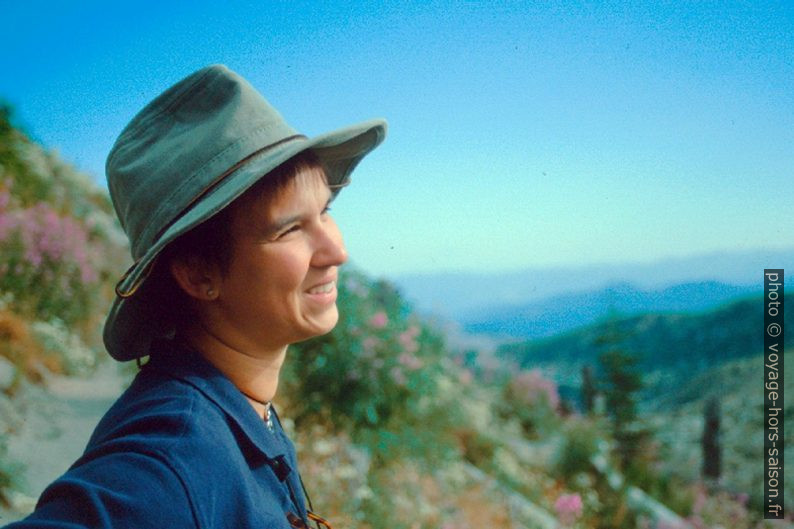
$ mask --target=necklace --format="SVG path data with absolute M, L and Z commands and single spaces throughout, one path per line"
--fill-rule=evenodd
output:
M 241 390 L 240 390 L 242 394 L 251 400 L 264 406 L 265 410 L 264 418 L 267 429 L 272 433 L 274 432 L 274 424 L 272 418 L 272 405 L 271 401 L 263 401 L 256 398 Z

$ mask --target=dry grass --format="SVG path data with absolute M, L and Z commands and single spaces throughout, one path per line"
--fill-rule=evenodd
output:
M 17 389 L 22 377 L 37 383 L 43 382 L 45 372 L 63 373 L 63 365 L 57 355 L 47 352 L 31 334 L 27 321 L 16 314 L 6 309 L 0 309 L 0 355 L 13 364 L 17 369 L 17 375 L 10 385 L 2 390 L 8 395 L 12 395 Z

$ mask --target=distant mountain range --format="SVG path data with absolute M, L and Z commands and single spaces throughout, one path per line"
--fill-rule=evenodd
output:
M 496 351 L 497 356 L 516 363 L 525 369 L 544 365 L 555 366 L 568 374 L 568 384 L 578 377 L 579 369 L 586 364 L 595 365 L 602 347 L 597 344 L 598 339 L 610 333 L 616 333 L 623 337 L 618 346 L 637 355 L 643 372 L 661 371 L 681 375 L 686 378 L 729 360 L 758 355 L 763 352 L 763 298 L 759 295 L 738 301 L 714 310 L 696 314 L 662 314 L 652 313 L 604 321 L 549 338 L 502 345 Z M 794 311 L 785 311 L 785 327 L 794 328 Z M 789 348 L 794 344 L 794 333 L 786 333 L 785 345 Z M 785 300 L 790 308 L 794 297 L 786 295 Z
M 465 332 L 476 334 L 486 334 L 496 337 L 519 338 L 527 339 L 552 336 L 599 320 L 610 314 L 625 316 L 642 313 L 691 312 L 707 310 L 744 296 L 762 291 L 760 286 L 737 286 L 714 281 L 705 281 L 679 284 L 655 290 L 644 290 L 627 283 L 618 283 L 599 290 L 578 293 L 564 294 L 521 305 L 497 307 L 477 310 L 460 322 Z
M 535 268 L 503 273 L 479 273 L 457 272 L 399 276 L 393 281 L 420 312 L 435 314 L 465 324 L 475 324 L 489 314 L 496 316 L 523 308 L 530 313 L 534 310 L 532 304 L 560 296 L 597 292 L 606 289 L 620 290 L 628 284 L 639 291 L 660 292 L 677 285 L 721 283 L 739 288 L 738 294 L 762 290 L 763 268 L 780 268 L 794 270 L 794 248 L 786 248 L 711 253 L 688 257 L 666 259 L 647 263 L 588 265 L 551 268 Z M 539 325 L 537 333 L 551 332 L 552 323 Z M 690 298 L 698 295 L 685 286 L 680 294 Z M 704 293 L 710 290 L 717 300 L 720 287 L 706 287 Z M 615 294 L 604 294 L 605 298 L 621 298 Z

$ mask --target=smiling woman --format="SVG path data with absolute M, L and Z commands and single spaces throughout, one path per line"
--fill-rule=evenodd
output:
M 331 331 L 337 320 L 335 284 L 337 276 L 336 268 L 347 260 L 340 232 L 328 211 L 330 192 L 320 172 L 301 172 L 272 200 L 266 196 L 246 202 L 234 214 L 232 234 L 234 245 L 229 273 L 219 278 L 216 321 L 228 321 L 232 327 L 248 323 L 250 328 L 233 332 L 245 339 L 250 335 L 251 344 L 242 344 L 244 348 L 280 346 Z
M 278 374 L 287 345 L 329 332 L 337 322 L 336 293 L 337 268 L 347 260 L 340 232 L 328 212 L 331 193 L 322 167 L 304 155 L 278 168 L 278 179 L 254 187 L 236 201 L 220 219 L 199 232 L 198 237 L 214 229 L 226 236 L 228 253 L 208 261 L 192 254 L 184 242 L 177 241 L 176 250 L 162 263 L 178 285 L 176 291 L 186 293 L 191 320 L 183 322 L 178 331 L 227 375 L 237 380 L 240 388 L 261 401 L 270 401 L 275 394 Z M 273 360 L 272 369 L 262 373 L 262 380 L 248 380 L 257 370 L 241 368 L 237 352 L 254 360 Z
M 210 66 L 177 83 L 142 110 L 122 132 L 108 158 L 107 173 L 112 200 L 131 244 L 134 263 L 116 287 L 117 297 L 105 325 L 104 338 L 109 354 L 119 361 L 149 357 L 132 384 L 97 426 L 82 457 L 44 492 L 33 515 L 9 527 L 132 527 L 139 528 L 304 527 L 317 518 L 307 507 L 293 446 L 281 428 L 272 404 L 288 345 L 330 332 L 337 322 L 336 287 L 338 268 L 348 259 L 339 230 L 329 213 L 329 205 L 358 162 L 385 138 L 385 123 L 377 119 L 311 139 L 296 133 L 244 79 L 222 66 Z

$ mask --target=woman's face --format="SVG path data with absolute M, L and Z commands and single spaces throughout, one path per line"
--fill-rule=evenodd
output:
M 213 327 L 224 334 L 221 338 L 229 345 L 243 351 L 280 347 L 329 332 L 339 319 L 336 305 L 338 268 L 347 258 L 340 231 L 328 212 L 330 190 L 319 170 L 302 170 L 274 196 L 264 196 L 248 199 L 237 208 L 231 218 L 232 254 L 227 273 L 220 276 L 218 292 L 211 314 Z

